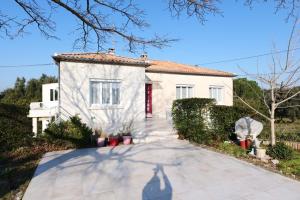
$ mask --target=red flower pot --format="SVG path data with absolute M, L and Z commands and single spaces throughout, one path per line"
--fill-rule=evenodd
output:
M 240 145 L 242 149 L 246 149 L 246 140 L 240 140 Z
M 109 138 L 109 146 L 117 146 L 119 143 L 119 137 L 117 136 L 112 136 L 110 137 Z
M 246 148 L 249 149 L 251 147 L 252 141 L 249 139 L 247 139 L 246 142 Z

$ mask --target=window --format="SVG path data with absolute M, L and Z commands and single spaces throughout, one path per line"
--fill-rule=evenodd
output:
M 50 101 L 57 101 L 58 99 L 58 91 L 55 89 L 50 89 Z
M 116 81 L 91 81 L 90 84 L 90 101 L 91 105 L 119 105 L 120 103 L 120 82 Z
M 176 99 L 189 98 L 193 97 L 193 86 L 189 85 L 177 85 L 176 88 Z
M 222 103 L 223 99 L 223 87 L 221 86 L 210 86 L 209 89 L 209 94 L 210 98 L 211 98 L 215 99 L 218 104 L 221 103 Z

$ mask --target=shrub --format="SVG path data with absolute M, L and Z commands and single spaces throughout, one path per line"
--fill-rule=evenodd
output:
M 275 143 L 277 144 L 273 146 L 269 146 L 267 150 L 267 154 L 274 158 L 282 160 L 289 160 L 293 158 L 293 150 L 292 148 L 288 146 L 283 143 L 279 142 L 280 143 Z
M 182 99 L 173 101 L 172 113 L 174 125 L 177 130 L 180 137 L 199 143 L 209 143 L 213 141 L 223 141 L 229 139 L 229 137 L 234 131 L 234 126 L 236 121 L 240 118 L 252 114 L 252 112 L 248 109 L 232 106 L 216 106 L 213 99 L 193 98 L 189 99 Z
M 8 151 L 13 150 L 17 148 L 31 145 L 33 133 L 32 135 L 32 126 L 30 118 L 27 118 L 28 111 L 27 107 L 20 106 L 9 104 L 4 104 L 0 103 L 0 152 Z
M 89 147 L 93 145 L 91 138 L 93 133 L 91 128 L 89 128 L 86 124 L 81 122 L 81 120 L 78 116 L 74 116 L 69 119 L 70 120 L 59 122 L 61 123 L 51 123 L 47 129 L 46 128 L 44 137 L 51 141 L 49 142 L 60 143 L 70 143 L 67 145 L 72 145 L 77 148 L 84 147 Z
M 215 105 L 210 108 L 210 110 L 211 128 L 215 138 L 217 140 L 223 141 L 228 139 L 230 135 L 234 133 L 235 129 L 235 122 L 239 119 L 243 117 L 248 116 L 252 114 L 251 110 L 240 107 L 232 106 L 227 106 Z
M 211 135 L 209 131 L 207 122 L 205 119 L 210 107 L 214 104 L 214 100 L 210 99 L 189 98 L 191 99 L 180 99 L 173 102 L 172 110 L 172 114 L 174 125 L 177 130 L 180 137 L 199 143 L 209 143 L 212 139 Z

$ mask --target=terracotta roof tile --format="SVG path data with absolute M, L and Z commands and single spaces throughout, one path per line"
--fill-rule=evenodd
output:
M 65 61 L 82 62 L 103 63 L 122 64 L 126 64 L 135 65 L 148 66 L 149 64 L 143 60 L 119 56 L 113 55 L 115 54 L 103 53 L 61 53 L 63 54 L 54 55 L 53 58 L 56 61 Z
M 113 54 L 105 53 L 64 53 L 53 56 L 53 59 L 58 62 L 63 61 L 79 62 L 98 63 L 124 64 L 142 66 L 146 67 L 146 72 L 168 73 L 181 74 L 209 75 L 214 76 L 226 76 L 231 77 L 235 76 L 234 74 L 227 72 L 200 67 L 177 63 L 169 61 L 149 60 L 144 60 L 140 58 L 136 59 L 137 58 L 131 58 L 119 56 Z
M 189 74 L 204 75 L 223 76 L 228 76 L 232 77 L 235 76 L 234 74 L 227 72 L 211 69 L 206 68 L 202 67 L 194 66 L 184 64 L 174 63 L 176 62 L 166 61 L 150 60 L 150 66 L 146 68 L 146 71 L 149 72 L 161 72 L 170 73 Z

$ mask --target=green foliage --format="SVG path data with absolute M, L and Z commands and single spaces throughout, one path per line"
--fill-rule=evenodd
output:
M 10 104 L 6 104 L 0 103 L 0 152 L 13 150 L 19 147 L 27 146 L 31 144 L 33 135 L 32 132 L 31 122 L 30 118 L 27 118 L 28 110 L 26 107 L 19 106 Z
M 93 135 L 92 129 L 89 128 L 86 124 L 81 122 L 81 119 L 77 116 L 73 116 L 67 121 L 62 121 L 58 123 L 51 123 L 47 129 L 45 131 L 45 136 L 43 137 L 47 138 L 50 142 L 54 143 L 58 143 L 65 142 L 70 144 L 77 148 L 88 147 L 92 146 L 92 133 Z
M 296 151 L 294 151 L 294 156 L 292 160 L 283 160 L 278 164 L 278 168 L 285 174 L 292 175 L 290 174 L 296 175 L 296 177 L 300 178 L 300 153 Z
M 189 99 L 180 99 L 173 102 L 172 110 L 172 114 L 174 125 L 177 130 L 180 137 L 199 143 L 208 143 L 212 140 L 212 136 L 209 131 L 207 124 L 205 121 L 205 116 L 210 107 L 214 104 L 214 100 L 210 99 L 191 98 Z
M 241 157 L 247 157 L 247 151 L 241 148 L 237 145 L 232 143 L 220 143 L 216 148 L 221 151 L 225 153 L 233 156 L 236 157 L 240 158 Z
M 239 107 L 225 106 L 219 106 L 214 104 L 214 100 L 210 99 L 195 98 L 183 99 L 173 101 L 172 113 L 174 125 L 177 130 L 180 137 L 199 143 L 208 143 L 227 140 L 234 131 L 234 127 L 235 123 L 238 119 L 242 117 L 251 115 L 252 113 L 250 110 Z
M 214 139 L 217 140 L 222 141 L 227 140 L 230 135 L 230 134 L 234 133 L 235 123 L 240 118 L 254 114 L 252 110 L 246 108 L 234 106 L 220 106 L 215 105 L 210 108 L 210 112 L 211 126 L 212 132 L 215 137 Z
M 30 103 L 34 101 L 41 101 L 42 99 L 42 84 L 51 83 L 57 82 L 57 78 L 43 74 L 39 79 L 30 79 L 26 84 L 26 82 L 25 78 L 17 78 L 14 87 L 12 88 L 7 89 L 0 93 L 0 103 L 12 104 L 24 106 L 29 106 Z
M 276 113 L 275 113 L 277 117 L 281 121 L 285 118 L 289 119 L 291 122 L 295 122 L 297 120 L 295 119 L 300 119 L 300 107 L 298 106 L 300 103 L 300 94 L 298 95 L 296 95 L 295 98 L 293 98 L 290 100 L 281 104 L 279 108 L 276 109 Z M 288 91 L 290 96 L 294 94 L 300 90 L 300 87 L 294 87 L 291 91 L 289 90 L 284 90 L 278 91 L 278 96 L 277 94 L 278 101 L 283 100 L 286 98 L 286 95 Z
M 233 88 L 234 96 L 237 96 L 241 98 L 245 101 L 250 105 L 259 111 L 264 114 L 268 114 L 268 111 L 266 106 L 263 100 L 263 95 L 264 97 L 263 91 L 260 87 L 257 82 L 252 80 L 248 80 L 247 78 L 239 78 L 233 80 Z M 246 105 L 242 102 L 241 102 L 239 98 L 234 98 L 234 105 L 240 107 L 246 107 Z
M 282 160 L 291 160 L 293 157 L 293 152 L 294 152 L 292 148 L 288 146 L 283 143 L 279 142 L 280 143 L 275 143 L 277 144 L 273 146 L 269 146 L 267 150 L 267 154 L 274 158 Z

